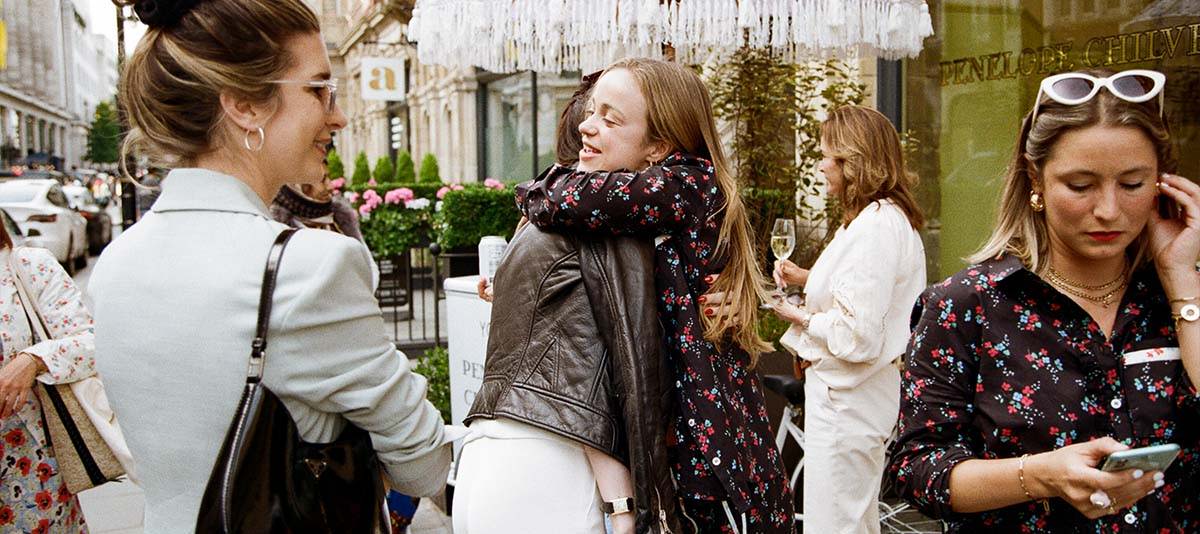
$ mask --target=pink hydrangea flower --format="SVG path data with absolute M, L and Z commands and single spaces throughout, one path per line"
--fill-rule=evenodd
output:
M 355 192 L 350 192 L 346 194 L 346 200 L 353 204 L 357 202 L 359 198 L 359 193 Z
M 367 183 L 368 186 L 373 187 L 377 186 L 377 182 L 374 178 L 370 178 Z
M 407 202 L 414 199 L 415 195 L 411 189 L 401 187 L 403 188 L 394 189 L 387 192 L 384 197 L 384 201 L 389 204 L 399 204 Z
M 435 194 L 436 198 L 439 200 L 443 199 L 446 194 L 451 190 L 449 186 L 444 186 L 439 188 Z
M 503 183 L 496 179 L 492 178 L 487 178 L 483 183 L 484 186 L 490 188 L 498 190 L 502 190 L 506 187 Z
M 339 190 L 343 188 L 345 184 L 345 178 L 336 178 L 329 181 L 329 187 L 334 190 Z

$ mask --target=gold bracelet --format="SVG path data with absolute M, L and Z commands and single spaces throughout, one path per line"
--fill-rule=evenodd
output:
M 1172 299 L 1168 302 L 1171 304 L 1191 302 L 1196 301 L 1200 301 L 1200 296 L 1192 296 L 1194 297 L 1180 298 Z
M 1048 501 L 1044 499 L 1038 499 L 1032 496 L 1026 486 L 1023 475 L 1025 459 L 1030 455 L 1026 453 L 1019 458 L 1018 475 L 1020 486 L 1025 496 L 1032 501 L 1041 503 L 1046 513 L 1050 513 L 1050 509 Z

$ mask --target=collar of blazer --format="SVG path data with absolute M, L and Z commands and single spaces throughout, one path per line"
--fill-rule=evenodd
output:
M 198 168 L 179 168 L 171 171 L 162 182 L 162 192 L 152 207 L 152 212 L 189 211 L 214 211 L 244 213 L 270 218 L 268 208 L 249 186 L 237 178 L 210 170 Z

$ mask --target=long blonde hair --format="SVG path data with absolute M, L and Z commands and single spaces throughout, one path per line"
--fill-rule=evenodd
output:
M 889 198 L 904 212 L 913 228 L 919 230 L 924 226 L 924 216 L 911 190 L 917 185 L 917 176 L 906 169 L 903 153 L 898 134 L 890 121 L 877 110 L 848 104 L 833 110 L 821 125 L 821 141 L 831 150 L 831 154 L 841 165 L 844 184 L 838 196 L 844 210 L 842 225 L 847 226 L 869 203 Z
M 648 104 L 648 142 L 664 142 L 685 153 L 709 159 L 714 167 L 717 184 L 724 198 L 723 215 L 716 252 L 718 256 L 728 253 L 728 262 L 710 291 L 724 293 L 731 305 L 712 317 L 702 316 L 705 339 L 719 345 L 729 340 L 749 353 L 756 362 L 758 353 L 773 350 L 757 333 L 758 303 L 767 297 L 765 279 L 758 269 L 752 235 L 736 179 L 721 145 L 713 117 L 709 93 L 698 75 L 679 64 L 643 58 L 630 58 L 613 63 L 605 70 L 624 69 L 632 74 Z
M 1032 121 L 1032 111 L 1024 117 L 1013 156 L 1008 166 L 995 229 L 985 244 L 967 259 L 970 263 L 981 263 L 1008 253 L 1020 259 L 1027 269 L 1040 274 L 1046 266 L 1049 249 L 1049 235 L 1044 213 L 1033 210 L 1029 202 L 1034 183 L 1033 175 L 1044 166 L 1056 142 L 1067 132 L 1099 125 L 1139 128 L 1155 147 L 1159 172 L 1176 172 L 1177 160 L 1166 122 L 1160 116 L 1156 101 L 1144 103 L 1130 103 L 1114 96 L 1106 89 L 1102 89 L 1090 101 L 1075 105 L 1063 105 L 1045 96 L 1041 101 L 1036 123 Z M 1148 237 L 1145 228 L 1126 250 L 1135 269 L 1147 261 Z M 1091 69 L 1082 72 L 1098 77 L 1106 77 L 1114 73 L 1106 69 Z

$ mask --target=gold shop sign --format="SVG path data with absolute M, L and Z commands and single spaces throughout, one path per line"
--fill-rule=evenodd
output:
M 1114 67 L 1127 64 L 1175 58 L 1182 56 L 1200 56 L 1200 22 L 1191 24 L 1120 34 L 1094 37 L 1087 40 L 1082 47 L 1076 48 L 1074 40 L 1032 48 L 1025 48 L 1018 52 L 1005 51 L 940 62 L 941 86 L 958 85 L 1070 71 L 1079 68 Z

